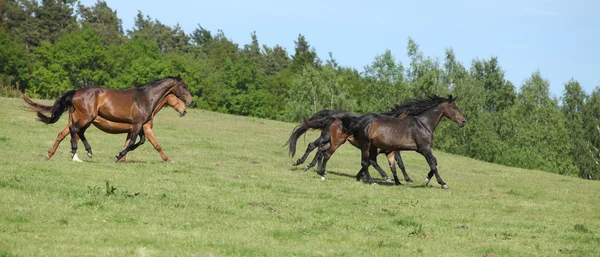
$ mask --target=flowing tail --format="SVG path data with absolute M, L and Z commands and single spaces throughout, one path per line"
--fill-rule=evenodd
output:
M 28 97 L 24 95 L 22 97 L 28 107 L 37 112 L 38 120 L 46 124 L 51 124 L 55 123 L 59 120 L 61 116 L 72 104 L 72 100 L 75 90 L 71 90 L 62 95 L 52 106 L 48 106 L 37 103 L 33 101 Z M 51 116 L 49 117 L 43 114 L 42 112 L 51 113 Z
M 48 113 L 52 112 L 53 105 L 46 105 L 34 102 L 32 99 L 27 96 L 23 94 L 21 96 L 23 100 L 27 106 L 31 111 L 39 112 L 43 112 Z
M 304 119 L 303 123 L 295 127 L 290 137 L 287 141 L 285 145 L 289 145 L 289 152 L 290 156 L 294 157 L 296 150 L 296 145 L 298 138 L 304 134 L 311 129 L 316 129 L 321 130 L 329 127 L 336 118 L 334 116 L 340 111 L 322 110 L 313 115 L 308 119 Z

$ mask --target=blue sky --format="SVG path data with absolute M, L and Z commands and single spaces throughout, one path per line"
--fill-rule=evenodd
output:
M 126 0 L 106 0 L 108 4 L 122 20 L 124 30 L 131 30 L 138 11 L 171 27 L 177 24 L 188 34 L 200 25 L 212 32 L 223 31 L 227 37 L 241 46 L 250 42 L 250 34 L 256 30 L 259 43 L 271 46 L 278 44 L 286 48 L 289 54 L 293 54 L 295 41 L 300 33 L 304 35 L 311 46 L 315 48 L 321 59 L 327 59 L 329 51 L 341 65 L 353 67 L 360 71 L 377 56 L 389 48 L 399 62 L 407 67 L 406 45 L 409 37 L 416 41 L 424 55 L 443 60 L 445 48 L 453 48 L 459 61 L 468 67 L 474 58 L 486 59 L 497 56 L 507 78 L 519 88 L 532 73 L 539 70 L 544 78 L 549 79 L 551 95 L 558 97 L 562 96 L 564 84 L 572 78 L 576 79 L 588 94 L 600 84 L 600 1 L 590 0 L 511 0 L 399 1 L 310 0 L 298 1 L 265 0 L 243 1 Z M 91 7 L 97 0 L 82 0 L 82 4 Z

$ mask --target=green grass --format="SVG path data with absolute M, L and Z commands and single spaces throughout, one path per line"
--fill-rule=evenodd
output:
M 129 163 L 113 163 L 114 156 L 121 150 L 125 135 L 109 135 L 91 127 L 86 134 L 94 151 L 94 159 L 88 159 L 81 145 L 79 154 L 85 163 L 73 163 L 68 156 L 69 143 L 66 139 L 50 161 L 43 157 L 66 124 L 65 116 L 55 125 L 46 125 L 36 121 L 33 113 L 24 111 L 18 99 L 0 98 L 0 250 L 0 256 L 353 256 L 481 256 L 490 253 L 506 256 L 600 256 L 600 183 L 545 172 L 505 167 L 435 151 L 441 175 L 451 188 L 443 191 L 434 181 L 428 188 L 422 185 L 429 168 L 423 157 L 413 152 L 402 153 L 408 172 L 416 182 L 403 186 L 371 185 L 355 182 L 353 177 L 359 169 L 359 152 L 350 145 L 342 146 L 329 162 L 327 179 L 322 182 L 314 170 L 306 171 L 290 167 L 292 160 L 282 146 L 295 124 L 192 110 L 183 119 L 170 109 L 165 109 L 156 117 L 154 131 L 161 146 L 174 163 L 163 163 L 149 142 L 128 155 Z M 307 142 L 318 135 L 312 132 L 299 142 L 299 151 L 303 152 Z M 371 175 L 379 177 L 372 168 Z M 380 164 L 387 161 L 381 156 Z

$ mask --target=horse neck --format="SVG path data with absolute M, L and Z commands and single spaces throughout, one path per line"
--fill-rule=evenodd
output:
M 158 96 L 151 101 L 150 104 L 153 111 L 157 109 L 158 105 L 164 100 L 165 100 L 167 95 L 171 92 L 176 85 L 177 84 L 173 83 L 168 86 L 160 86 L 148 88 L 145 90 L 147 90 L 149 95 L 154 95 Z
M 167 99 L 166 97 L 167 96 L 163 97 L 153 110 L 152 116 L 155 116 L 159 110 L 160 111 L 167 103 Z
M 443 103 L 441 104 L 436 105 L 438 106 L 433 107 L 419 115 L 419 120 L 424 124 L 433 132 L 436 128 L 440 121 L 443 116 Z

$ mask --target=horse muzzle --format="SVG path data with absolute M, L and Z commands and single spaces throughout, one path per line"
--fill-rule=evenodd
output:
M 184 111 L 180 112 L 180 117 L 182 117 L 186 115 L 187 114 L 187 110 L 182 110 Z
M 459 127 L 460 128 L 464 127 L 466 125 L 467 121 L 466 119 L 464 120 L 457 121 L 457 123 Z

